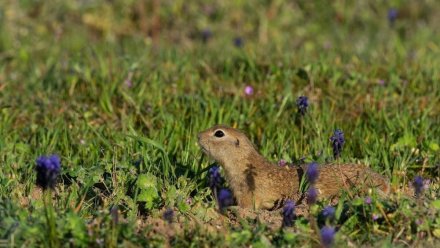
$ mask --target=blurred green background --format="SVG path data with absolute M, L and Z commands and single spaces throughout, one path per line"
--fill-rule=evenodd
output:
M 370 214 L 381 214 L 373 207 L 362 211 L 352 206 L 353 220 L 338 223 L 342 241 L 371 242 L 401 232 L 389 244 L 414 241 L 421 235 L 440 235 L 440 219 L 437 211 L 431 211 L 430 199 L 438 198 L 440 154 L 440 0 L 378 0 L 364 1 L 334 0 L 261 1 L 105 0 L 50 1 L 38 0 L 1 0 L 0 5 L 0 185 L 0 237 L 7 237 L 14 230 L 18 244 L 45 244 L 41 199 L 32 195 L 35 190 L 34 160 L 40 155 L 55 153 L 62 157 L 63 172 L 57 195 L 59 236 L 75 245 L 92 245 L 96 237 L 87 236 L 86 228 L 95 230 L 97 237 L 105 237 L 108 226 L 102 228 L 89 225 L 91 220 L 109 224 L 108 209 L 116 205 L 129 224 L 119 234 L 119 241 L 147 242 L 137 222 L 144 217 L 160 216 L 159 211 L 165 207 L 175 207 L 183 214 L 194 214 L 202 208 L 214 207 L 206 181 L 207 160 L 203 158 L 196 142 L 196 133 L 218 123 L 236 126 L 248 133 L 263 155 L 274 161 L 281 159 L 327 162 L 331 159 L 331 146 L 328 140 L 335 128 L 342 128 L 347 141 L 340 161 L 363 163 L 391 179 L 393 188 L 397 190 L 410 186 L 415 174 L 432 180 L 432 188 L 426 195 L 426 206 L 414 210 L 411 201 L 403 200 L 398 204 L 384 206 L 394 214 L 381 224 L 371 221 Z M 249 224 L 245 239 L 232 230 L 228 245 L 251 245 L 259 240 L 261 232 L 266 233 L 274 244 L 278 242 L 266 228 L 248 235 Z M 309 96 L 310 110 L 301 127 L 294 121 L 296 110 L 295 99 L 301 95 Z M 151 200 L 139 184 L 139 179 L 156 182 L 147 189 L 158 193 Z M 223 244 L 213 237 L 193 242 Z M 308 234 L 295 239 L 298 245 L 309 242 Z M 426 224 L 414 229 L 414 220 L 426 218 Z M 141 196 L 147 197 L 147 207 L 138 207 Z M 253 86 L 254 94 L 245 95 L 245 86 Z M 195 199 L 193 203 L 187 203 L 188 196 Z M 190 238 L 180 237 L 183 244 Z M 308 233 L 308 227 L 299 232 Z

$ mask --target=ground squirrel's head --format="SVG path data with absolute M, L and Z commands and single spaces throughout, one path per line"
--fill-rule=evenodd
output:
M 253 144 L 250 141 L 242 132 L 236 129 L 227 126 L 221 125 L 217 125 L 203 131 L 198 134 L 198 142 L 202 149 L 202 151 L 215 160 L 223 164 L 230 160 L 239 159 L 246 156 L 250 153 L 255 151 Z

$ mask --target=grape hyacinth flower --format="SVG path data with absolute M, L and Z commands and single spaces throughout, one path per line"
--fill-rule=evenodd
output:
M 203 43 L 207 43 L 212 36 L 212 31 L 209 29 L 205 29 L 203 30 L 202 30 L 201 34 L 201 38 Z
M 345 142 L 344 134 L 341 129 L 336 129 L 334 132 L 333 136 L 331 136 L 330 141 L 332 142 L 333 148 L 333 154 L 335 159 L 339 157 L 341 153 Z
M 309 106 L 308 99 L 306 96 L 301 96 L 296 100 L 296 104 L 298 109 L 298 113 L 303 116 L 306 114 L 308 106 Z
M 47 188 L 53 189 L 55 186 L 56 182 L 61 170 L 61 163 L 60 159 L 58 155 L 52 155 L 50 156 L 40 156 L 36 161 L 36 167 L 37 177 L 36 184 L 42 188 L 44 190 L 49 189 Z
M 332 246 L 334 240 L 334 236 L 336 232 L 334 227 L 326 226 L 324 226 L 321 230 L 320 232 L 321 236 L 322 246 L 325 247 L 331 247 L 331 244 Z
M 314 205 L 312 204 L 316 203 L 318 193 L 316 189 L 317 188 L 311 187 L 310 187 L 307 192 L 307 203 L 310 205 Z
M 319 174 L 318 165 L 316 162 L 314 162 L 310 164 L 309 165 L 306 172 L 308 182 L 311 184 L 314 184 L 318 178 Z
M 253 95 L 254 91 L 253 87 L 249 85 L 247 85 L 244 90 L 245 95 L 249 96 Z
M 170 225 L 173 221 L 174 217 L 174 212 L 171 208 L 167 208 L 164 212 L 163 215 L 163 219 L 169 223 Z
M 333 219 L 335 216 L 335 208 L 331 206 L 326 206 L 323 210 L 322 212 L 322 216 L 326 219 Z
M 415 194 L 416 196 L 420 196 L 421 192 L 422 193 L 424 186 L 423 178 L 421 176 L 417 176 L 414 178 L 413 185 L 415 190 Z
M 222 185 L 223 180 L 220 174 L 220 167 L 216 166 L 214 166 L 209 169 L 208 178 L 209 176 L 209 187 L 210 187 L 212 191 L 214 191 Z
M 287 200 L 284 206 L 282 214 L 283 214 L 283 218 L 282 225 L 284 227 L 289 227 L 293 226 L 293 222 L 296 216 L 295 215 L 295 205 L 293 201 L 291 200 Z
M 231 191 L 227 189 L 224 188 L 219 191 L 218 198 L 219 208 L 222 210 L 227 207 L 232 205 L 233 203 L 233 197 Z
M 242 38 L 240 37 L 235 37 L 233 40 L 233 42 L 234 46 L 240 48 L 242 47 L 244 43 Z
M 45 214 L 47 225 L 47 236 L 49 244 L 49 247 L 60 247 L 58 238 L 57 233 L 55 212 L 52 205 L 52 198 L 51 191 L 46 189 L 54 189 L 59 175 L 61 170 L 61 163 L 60 159 L 58 155 L 52 155 L 48 156 L 40 156 L 36 161 L 36 165 L 35 169 L 37 173 L 37 177 L 36 184 L 43 189 L 43 200 L 46 214 Z
M 388 10 L 388 20 L 390 24 L 390 25 L 394 25 L 395 22 L 398 16 L 398 10 L 394 8 L 392 8 Z

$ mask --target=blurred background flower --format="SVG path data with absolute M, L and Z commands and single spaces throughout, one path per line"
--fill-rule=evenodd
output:
M 320 235 L 321 233 L 321 238 L 323 247 L 331 247 L 334 241 L 334 238 L 336 231 L 334 227 L 326 226 L 324 226 L 321 230 Z
M 390 8 L 388 11 L 388 20 L 390 24 L 390 25 L 394 25 L 395 22 L 398 16 L 398 10 L 394 8 Z
M 331 206 L 326 206 L 322 211 L 322 216 L 326 219 L 333 219 L 335 216 L 335 208 Z
M 308 165 L 306 173 L 308 182 L 311 184 L 314 184 L 317 180 L 319 176 L 318 164 L 315 162 L 313 162 Z
M 220 190 L 218 196 L 218 201 L 220 210 L 222 210 L 227 207 L 233 205 L 234 202 L 232 192 L 228 189 L 223 188 L 223 189 Z
M 341 129 L 336 129 L 334 132 L 333 136 L 331 136 L 330 140 L 332 144 L 333 150 L 333 154 L 335 159 L 339 157 L 340 157 L 345 141 L 344 134 Z
M 283 213 L 282 211 L 283 219 L 282 226 L 290 227 L 293 226 L 293 223 L 296 216 L 295 215 L 295 205 L 293 201 L 291 200 L 287 200 L 283 208 Z
M 36 161 L 36 167 L 37 177 L 36 184 L 45 190 L 49 188 L 54 188 L 61 170 L 61 161 L 58 155 L 52 155 L 48 156 L 40 156 Z
M 253 95 L 254 91 L 254 88 L 252 86 L 248 85 L 247 85 L 244 90 L 245 94 L 245 95 L 249 96 Z
M 239 48 L 243 47 L 244 43 L 243 39 L 240 37 L 235 37 L 233 40 L 233 42 L 234 46 Z
M 311 205 L 315 204 L 317 199 L 318 193 L 317 189 L 313 187 L 310 187 L 307 192 L 307 202 L 310 206 Z
M 413 181 L 413 186 L 415 191 L 415 195 L 418 196 L 420 196 L 422 194 L 424 187 L 424 182 L 422 177 L 420 176 L 416 176 Z
M 282 159 L 281 158 L 278 162 L 278 165 L 281 166 L 286 166 L 287 164 L 286 160 Z
M 308 105 L 309 107 L 308 98 L 305 96 L 301 96 L 297 99 L 296 103 L 299 115 L 305 115 L 307 111 Z
M 211 38 L 213 34 L 211 30 L 209 29 L 203 29 L 201 33 L 201 38 L 203 43 L 207 43 Z
M 215 191 L 222 186 L 223 180 L 220 173 L 220 167 L 215 165 L 211 167 L 208 172 L 208 176 L 209 186 L 213 192 Z
M 166 221 L 170 224 L 173 222 L 174 216 L 174 212 L 172 208 L 168 208 L 164 211 L 163 215 L 163 219 Z

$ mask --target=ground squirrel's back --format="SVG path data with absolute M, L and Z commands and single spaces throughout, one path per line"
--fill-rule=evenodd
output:
M 376 188 L 381 195 L 387 195 L 390 190 L 389 183 L 386 178 L 363 165 L 355 164 L 329 164 L 320 167 L 319 172 L 319 177 L 316 186 L 319 190 L 319 193 L 328 197 L 337 196 L 340 190 L 343 189 L 349 190 L 350 189 L 356 188 L 364 190 L 370 188 Z
M 299 185 L 307 166 L 301 167 L 282 167 L 271 163 L 258 153 L 251 141 L 247 138 L 245 134 L 236 129 L 221 125 L 217 125 L 199 133 L 198 138 L 199 144 L 204 152 L 219 163 L 224 169 L 227 180 L 237 200 L 239 206 L 248 207 L 271 209 L 281 206 L 282 202 L 287 198 L 298 200 L 300 195 L 299 189 Z M 389 191 L 389 186 L 388 182 L 385 178 L 362 165 L 349 164 L 335 165 L 327 165 L 319 167 L 320 175 L 316 184 L 320 198 L 327 198 L 337 196 L 341 189 L 361 186 L 363 188 L 378 188 L 386 195 Z

